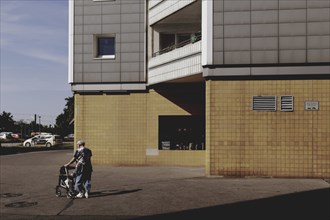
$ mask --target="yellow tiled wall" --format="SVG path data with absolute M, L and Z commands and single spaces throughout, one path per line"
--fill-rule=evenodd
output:
M 159 151 L 159 156 L 146 156 L 147 149 L 158 149 L 158 115 L 191 115 L 187 111 L 154 90 L 151 90 L 147 93 L 116 94 L 98 95 L 75 95 L 75 132 L 76 140 L 83 139 L 86 141 L 86 145 L 92 149 L 93 153 L 93 164 L 106 164 L 116 166 L 133 166 L 156 165 L 181 166 L 204 166 L 205 162 L 205 151 Z
M 120 94 L 116 95 L 75 95 L 75 133 L 76 139 L 84 139 L 87 146 L 91 148 L 93 152 L 93 163 L 100 164 L 125 165 L 143 165 L 145 160 L 145 150 L 146 140 L 145 136 L 147 127 L 146 124 L 146 113 L 145 115 L 147 99 L 145 94 Z
M 206 82 L 206 169 L 208 175 L 243 176 L 265 176 L 288 177 L 330 177 L 330 80 L 294 80 L 240 81 L 210 81 Z M 276 112 L 264 112 L 252 111 L 252 96 L 273 95 L 278 97 Z M 279 98 L 284 95 L 294 95 L 294 112 L 281 112 Z M 319 111 L 304 111 L 304 103 L 311 100 L 319 101 L 320 107 Z

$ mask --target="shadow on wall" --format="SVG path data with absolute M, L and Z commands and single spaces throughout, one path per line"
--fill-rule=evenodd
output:
M 173 219 L 187 220 L 196 219 L 269 219 L 325 219 L 330 220 L 330 188 L 326 188 L 324 189 L 316 190 L 312 191 L 302 192 L 269 198 L 236 203 L 232 204 L 222 205 L 173 213 L 137 218 L 137 220 L 147 220 L 156 219 L 158 220 Z
M 188 83 L 184 84 L 178 83 L 168 84 L 159 86 L 155 86 L 153 89 L 159 94 L 181 108 L 188 112 L 192 115 L 205 115 L 205 83 Z

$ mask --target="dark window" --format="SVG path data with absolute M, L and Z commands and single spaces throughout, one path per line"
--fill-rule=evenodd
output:
M 115 54 L 115 38 L 113 37 L 99 37 L 98 40 L 98 47 L 97 56 L 100 57 L 114 56 Z
M 162 150 L 205 150 L 205 120 L 204 116 L 159 116 L 159 149 Z

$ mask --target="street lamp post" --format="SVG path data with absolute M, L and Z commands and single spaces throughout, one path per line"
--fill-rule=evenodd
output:
M 39 114 L 38 118 L 39 116 L 39 134 L 41 134 L 41 116 Z

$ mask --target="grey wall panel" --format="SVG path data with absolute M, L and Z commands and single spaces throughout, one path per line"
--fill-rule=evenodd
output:
M 79 35 L 83 34 L 83 25 L 75 25 L 74 27 L 74 31 L 75 35 Z
M 234 11 L 249 11 L 250 9 L 250 1 L 242 0 L 224 0 L 224 5 L 225 11 L 229 11 L 227 12 Z
M 305 22 L 306 20 L 306 9 L 297 9 L 295 10 L 280 10 L 279 13 L 279 22 L 282 23 L 289 22 L 287 23 L 301 22 Z
M 83 9 L 82 5 L 77 5 L 77 2 L 75 1 L 74 13 L 76 16 L 80 16 L 83 15 L 84 11 L 83 13 Z
M 265 11 L 252 11 L 251 14 L 251 23 L 256 24 L 266 24 L 277 23 L 278 21 L 278 11 L 276 10 L 269 10 Z
M 83 33 L 86 34 L 90 34 L 92 35 L 96 33 L 101 33 L 102 29 L 102 25 L 84 25 L 83 28 Z
M 141 54 L 137 53 L 123 53 L 122 52 L 121 57 L 123 63 L 128 63 L 127 65 L 131 64 L 129 63 L 134 63 L 139 61 L 142 58 L 139 55 Z
M 136 82 L 140 81 L 140 78 L 139 74 L 132 74 L 132 72 L 121 72 L 121 80 L 125 82 Z
M 309 36 L 307 40 L 307 44 L 309 49 L 322 49 L 329 48 L 330 50 L 330 36 Z
M 249 24 L 250 22 L 250 11 L 240 11 L 238 12 L 224 12 L 224 24 L 226 25 L 230 25 L 230 24 L 234 25 L 243 24 Z
M 222 39 L 214 39 L 214 50 L 217 51 L 223 51 L 224 47 L 224 40 Z
M 252 0 L 251 3 L 251 10 L 254 11 L 260 11 L 278 9 L 278 0 L 262 0 L 264 1 L 256 0 Z
M 83 62 L 83 54 L 75 54 L 74 59 L 74 63 L 77 64 L 82 64 Z
M 133 4 L 135 3 L 122 7 L 122 8 L 121 12 L 125 14 L 140 14 L 140 9 L 141 11 L 140 4 Z
M 83 35 L 78 35 L 78 34 L 74 36 L 74 41 L 76 45 L 83 44 Z
M 82 17 L 83 23 L 85 25 L 97 25 L 101 24 L 102 20 L 100 15 L 87 15 Z
M 102 15 L 102 21 L 103 23 L 102 22 L 103 25 L 108 24 L 120 24 L 120 15 L 118 14 L 105 14 L 107 15 Z
M 250 37 L 250 25 L 225 25 L 224 28 L 224 36 L 225 38 L 242 37 Z M 218 30 L 222 30 L 220 27 Z
M 83 52 L 83 45 L 81 44 L 76 44 L 74 48 L 74 54 L 82 54 Z
M 223 28 L 224 30 L 223 26 L 214 26 L 213 37 L 214 35 L 214 40 L 221 38 L 222 40 L 224 32 Z
M 74 82 L 83 82 L 83 76 L 82 78 L 83 74 L 81 73 L 75 73 L 74 76 L 74 80 L 73 78 Z
M 75 16 L 74 57 L 75 64 L 83 63 L 73 74 L 80 74 L 78 78 L 74 76 L 77 82 L 84 83 L 123 83 L 132 81 L 137 82 L 145 82 L 144 69 L 144 64 L 145 60 L 144 53 L 145 48 L 144 39 L 144 32 L 145 28 L 144 19 L 145 7 L 144 0 L 129 0 L 103 1 L 99 2 L 91 0 L 74 0 L 75 9 L 74 16 Z M 115 59 L 102 59 L 98 58 L 96 53 L 97 49 L 97 44 L 96 37 L 103 36 L 115 36 Z M 121 75 L 125 73 L 124 77 Z
M 102 81 L 109 82 L 120 82 L 121 80 L 120 72 L 118 71 L 119 72 L 103 73 L 102 76 Z
M 121 22 L 125 24 L 126 23 L 139 23 L 140 21 L 140 14 L 124 14 L 124 15 L 122 14 L 121 18 Z
M 102 15 L 120 15 L 121 7 L 119 4 L 111 4 L 107 5 L 102 5 Z
M 227 51 L 249 51 L 250 49 L 250 38 L 225 38 L 224 41 L 224 50 Z
M 279 35 L 282 36 L 306 36 L 306 23 L 282 23 L 284 24 L 279 24 Z
M 279 8 L 280 10 L 295 9 L 305 9 L 307 5 L 307 4 L 306 0 L 279 0 Z
M 139 71 L 140 65 L 140 63 L 138 62 L 134 63 L 129 63 L 125 65 L 122 65 L 121 71 L 126 72 L 135 72 Z
M 224 60 L 225 64 L 249 64 L 250 62 L 250 51 L 237 51 L 233 52 L 225 52 L 224 55 Z
M 308 52 L 307 56 L 308 62 L 329 62 L 330 58 L 330 49 L 317 49 L 319 50 L 309 49 Z
M 121 43 L 133 43 L 138 42 L 144 38 L 141 39 L 141 37 L 139 33 L 122 33 L 121 36 Z
M 254 50 L 278 50 L 278 38 L 276 37 L 261 37 L 257 38 L 252 38 L 251 41 L 251 49 Z
M 127 33 L 139 33 L 141 31 L 141 27 L 135 23 L 129 23 L 127 24 L 122 24 L 121 27 L 121 31 Z
M 252 24 L 251 27 L 251 37 L 274 37 L 274 36 L 278 37 L 278 24 Z
M 84 72 L 93 73 L 98 73 L 94 75 L 102 74 L 101 73 L 101 64 L 99 63 L 84 63 L 83 66 L 83 70 Z
M 102 82 L 102 74 L 100 72 L 96 73 L 95 72 L 89 73 L 91 72 L 84 71 L 83 78 L 83 82 L 95 83 Z
M 215 12 L 214 15 L 214 25 L 223 25 L 224 21 L 223 17 L 224 15 L 224 13 L 222 12 Z
M 83 16 L 74 16 L 74 19 L 75 25 L 82 25 L 83 23 Z
M 214 64 L 231 64 L 288 63 L 325 62 L 329 62 L 330 38 L 330 0 L 243 0 L 239 1 L 229 0 L 219 1 L 215 0 L 213 10 L 214 10 L 213 43 Z
M 223 62 L 224 58 L 224 52 L 216 52 L 215 51 L 214 56 L 213 58 L 215 63 L 220 64 L 224 64 L 224 60 Z
M 282 49 L 294 49 L 292 50 L 301 49 L 306 49 L 306 36 L 301 36 L 297 37 L 280 37 L 279 42 L 279 48 Z
M 137 41 L 137 43 L 126 43 L 121 45 L 121 50 L 123 53 L 128 52 L 139 52 L 141 48 L 140 49 L 140 45 Z
M 330 22 L 309 22 L 307 26 L 307 35 L 310 36 L 312 35 L 317 36 L 329 36 L 330 28 Z
M 86 4 L 83 10 L 84 16 L 89 15 L 100 15 L 102 12 L 102 6 L 96 2 L 95 1 L 95 5 L 88 5 Z
M 74 65 L 74 69 L 75 73 L 79 73 L 81 76 L 83 72 L 83 64 L 81 63 L 77 63 Z
M 312 8 L 307 10 L 307 18 L 309 22 L 316 22 L 329 21 L 330 19 L 330 12 L 329 8 Z
M 252 63 L 257 64 L 265 64 L 274 63 L 278 63 L 278 51 L 276 50 L 273 51 L 269 50 L 264 50 L 262 51 L 252 51 L 251 55 L 252 57 Z
M 222 12 L 224 7 L 224 0 L 216 0 L 218 1 L 214 1 L 213 8 L 213 9 L 215 13 L 218 12 Z
M 280 63 L 305 63 L 306 61 L 306 50 L 280 50 Z
M 121 25 L 119 24 L 103 24 L 101 27 L 101 31 L 97 33 L 104 34 L 113 34 L 121 32 Z
M 328 0 L 307 0 L 307 7 L 310 8 L 329 8 L 330 6 L 330 1 Z

